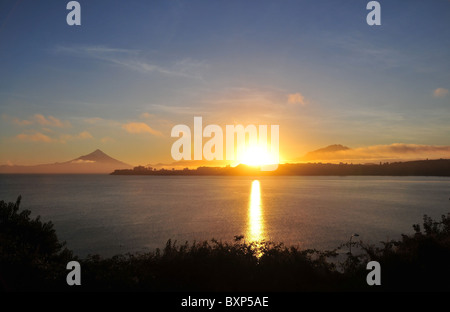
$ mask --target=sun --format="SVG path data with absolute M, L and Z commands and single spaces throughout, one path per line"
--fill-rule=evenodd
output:
M 277 158 L 268 151 L 266 147 L 258 146 L 249 146 L 245 151 L 240 158 L 239 161 L 240 164 L 244 164 L 250 166 L 262 166 L 267 165 L 278 164 Z

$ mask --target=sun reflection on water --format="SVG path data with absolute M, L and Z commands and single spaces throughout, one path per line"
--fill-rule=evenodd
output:
M 249 242 L 256 242 L 260 241 L 264 239 L 263 234 L 264 229 L 263 226 L 263 219 L 261 199 L 260 183 L 258 180 L 254 180 L 252 183 L 250 198 L 249 211 L 248 216 L 249 224 L 247 237 L 249 240 Z

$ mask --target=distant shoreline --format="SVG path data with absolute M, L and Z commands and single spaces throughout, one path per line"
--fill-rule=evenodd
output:
M 118 169 L 111 173 L 111 175 L 139 175 L 174 176 L 275 176 L 436 176 L 445 177 L 450 176 L 450 159 L 439 159 L 435 160 L 425 160 L 401 162 L 370 164 L 354 164 L 342 163 L 338 164 L 322 163 L 280 164 L 277 170 L 273 171 L 261 171 L 259 167 L 253 167 L 244 165 L 221 167 L 199 167 L 195 169 L 184 168 L 184 169 L 157 169 L 150 167 L 137 166 L 132 169 Z
M 297 163 L 279 164 L 278 168 L 274 171 L 261 171 L 259 167 L 254 167 L 241 164 L 235 167 L 228 166 L 224 167 L 213 167 L 201 166 L 194 169 L 187 168 L 181 169 L 158 169 L 150 167 L 138 166 L 131 169 L 110 169 L 110 171 L 94 172 L 77 171 L 73 170 L 69 172 L 37 172 L 33 171 L 7 172 L 0 172 L 0 176 L 11 175 L 140 175 L 163 176 L 421 176 L 450 177 L 450 159 L 437 159 L 433 160 L 422 160 L 399 162 L 387 162 L 376 164 L 357 164 L 341 163 L 337 164 L 327 163 Z

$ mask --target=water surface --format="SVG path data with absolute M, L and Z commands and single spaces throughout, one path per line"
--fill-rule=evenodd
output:
M 235 235 L 244 235 L 246 240 L 266 239 L 307 248 L 330 249 L 348 241 L 352 233 L 358 233 L 363 241 L 375 243 L 391 239 L 399 239 L 401 233 L 413 233 L 412 224 L 421 223 L 424 213 L 436 219 L 450 211 L 450 179 L 437 177 L 252 177 L 189 176 L 122 176 L 100 175 L 0 175 L 0 199 L 14 202 L 18 195 L 22 195 L 22 209 L 30 209 L 33 216 L 40 215 L 44 221 L 52 221 L 60 239 L 66 241 L 69 248 L 82 258 L 90 253 L 98 253 L 105 256 L 127 252 L 144 252 L 163 247 L 169 238 L 181 242 L 215 238 L 221 240 L 231 241 Z

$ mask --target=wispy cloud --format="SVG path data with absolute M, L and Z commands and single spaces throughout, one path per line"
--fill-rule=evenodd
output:
M 140 115 L 139 117 L 143 119 L 148 119 L 154 117 L 154 114 L 151 114 L 147 112 L 145 112 L 141 114 Z
M 26 133 L 19 134 L 15 137 L 17 140 L 29 142 L 33 142 L 56 143 L 67 143 L 68 141 L 93 139 L 94 137 L 87 131 L 83 131 L 78 134 L 74 135 L 70 134 L 60 134 L 57 138 L 51 137 L 47 135 L 40 132 Z
M 197 110 L 204 116 L 209 115 L 219 122 L 250 123 L 265 123 L 289 119 L 296 115 L 297 110 L 310 103 L 304 94 L 299 92 L 291 93 L 284 89 L 271 86 L 240 86 L 238 87 L 226 87 L 222 89 L 209 91 L 205 92 L 201 100 L 196 104 L 194 109 L 185 110 L 187 114 L 192 114 Z
M 116 141 L 112 138 L 110 137 L 104 137 L 101 139 L 101 143 L 112 143 Z
M 86 118 L 83 120 L 87 123 L 92 125 L 104 121 L 104 119 L 97 117 L 89 117 L 91 118 Z
M 412 55 L 406 55 L 393 47 L 377 43 L 367 39 L 361 35 L 356 35 L 344 34 L 340 36 L 336 36 L 330 33 L 324 36 L 328 39 L 323 41 L 343 56 L 343 61 L 345 59 L 353 64 L 376 64 L 377 67 L 386 68 L 395 68 L 409 66 L 414 58 Z
M 63 121 L 53 116 L 47 116 L 47 117 L 41 114 L 35 114 L 35 115 L 28 119 L 24 119 L 24 120 L 17 118 L 12 118 L 12 122 L 17 125 L 22 126 L 26 126 L 35 124 L 47 127 L 51 127 L 66 128 L 71 126 L 70 122 L 68 121 Z
M 58 46 L 53 49 L 54 53 L 70 55 L 87 58 L 94 59 L 123 67 L 130 70 L 145 73 L 156 73 L 173 76 L 201 79 L 202 77 L 201 72 L 208 66 L 204 62 L 187 58 L 176 60 L 167 64 L 161 64 L 154 61 L 150 61 L 145 58 L 141 50 L 113 48 L 102 46 Z
M 172 114 L 185 114 L 189 115 L 198 114 L 201 112 L 205 114 L 209 113 L 207 109 L 197 108 L 190 106 L 178 106 L 168 105 L 152 104 L 151 107 L 155 110 L 159 112 L 167 113 Z
M 68 122 L 63 122 L 57 118 L 50 116 L 46 117 L 40 114 L 36 114 L 33 118 L 38 124 L 44 126 L 57 127 L 61 128 L 70 126 L 70 123 Z
M 88 131 L 84 131 L 80 133 L 79 133 L 77 137 L 81 139 L 92 139 L 93 137 Z
M 438 88 L 433 91 L 433 96 L 437 98 L 442 98 L 448 95 L 449 91 L 448 89 L 442 88 Z
M 444 146 L 424 145 L 412 144 L 394 143 L 396 144 L 384 145 L 377 145 L 352 149 L 348 149 L 328 152 L 315 152 L 309 153 L 301 160 L 312 161 L 328 161 L 332 162 L 345 161 L 352 161 L 356 162 L 363 161 L 384 161 L 382 160 L 396 161 L 417 159 L 450 158 L 450 146 Z
M 12 121 L 15 124 L 21 126 L 25 126 L 33 124 L 33 121 L 27 120 L 22 120 L 17 118 L 13 118 Z
M 162 132 L 153 129 L 148 125 L 146 123 L 140 122 L 130 122 L 122 125 L 122 128 L 129 133 L 135 134 L 148 133 L 157 136 L 162 136 Z
M 288 104 L 290 104 L 297 105 L 297 104 L 302 106 L 306 105 L 305 97 L 300 93 L 298 92 L 299 93 L 288 94 Z
M 16 136 L 16 140 L 17 139 L 21 141 L 38 142 L 42 142 L 49 143 L 54 141 L 53 139 L 46 135 L 39 132 L 35 132 L 37 133 L 29 134 L 20 134 Z

